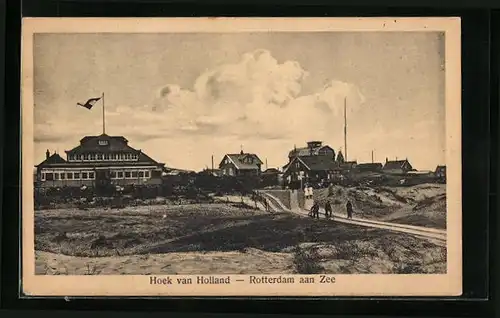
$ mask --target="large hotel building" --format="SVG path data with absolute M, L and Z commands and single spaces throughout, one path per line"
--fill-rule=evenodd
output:
M 129 146 L 127 139 L 122 136 L 110 136 L 103 134 L 99 136 L 87 136 L 80 140 L 80 145 L 66 152 L 66 160 L 57 153 L 52 154 L 47 150 L 45 160 L 36 166 L 36 172 L 35 187 L 69 187 L 117 185 L 160 185 L 162 181 L 162 174 L 165 169 L 164 164 L 154 160 L 139 149 L 135 149 Z

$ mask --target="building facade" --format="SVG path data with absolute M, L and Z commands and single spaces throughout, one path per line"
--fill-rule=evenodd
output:
M 296 157 L 284 167 L 283 173 L 283 177 L 287 185 L 296 187 L 299 183 L 301 188 L 305 184 L 318 183 L 322 183 L 336 180 L 342 173 L 342 169 L 339 164 L 329 157 L 319 156 L 305 156 L 301 157 Z
M 263 163 L 260 159 L 256 154 L 249 153 L 245 153 L 242 151 L 238 154 L 226 154 L 221 161 L 219 165 L 220 170 L 222 175 L 229 176 L 259 176 L 261 173 L 261 167 Z
M 45 160 L 36 166 L 36 187 L 79 187 L 84 186 L 93 187 L 115 185 L 160 185 L 162 181 L 162 173 L 165 169 L 164 164 L 156 161 L 140 150 L 133 148 L 128 144 L 128 140 L 122 136 L 109 136 L 105 134 L 98 136 L 87 136 L 81 139 L 79 145 L 70 150 L 66 151 L 66 160 L 56 153 L 51 155 L 47 149 Z

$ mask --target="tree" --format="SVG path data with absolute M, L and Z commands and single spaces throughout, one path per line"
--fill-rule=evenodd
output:
M 345 161 L 344 157 L 341 150 L 340 149 L 337 155 L 336 162 L 340 164 L 344 163 Z

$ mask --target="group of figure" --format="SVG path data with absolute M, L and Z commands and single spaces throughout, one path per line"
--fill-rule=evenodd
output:
M 316 200 L 311 208 L 309 215 L 310 217 L 319 219 L 319 212 L 320 206 L 319 204 Z M 325 212 L 325 218 L 329 219 L 330 218 L 334 219 L 333 218 L 333 214 L 332 207 L 329 201 L 328 200 L 325 204 L 324 208 Z M 352 203 L 349 201 L 347 201 L 346 206 L 347 217 L 348 219 L 352 219 L 353 209 Z

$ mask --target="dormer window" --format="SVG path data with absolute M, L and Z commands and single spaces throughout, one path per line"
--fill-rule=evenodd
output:
M 108 144 L 108 140 L 99 140 L 98 143 L 100 146 L 107 146 Z

